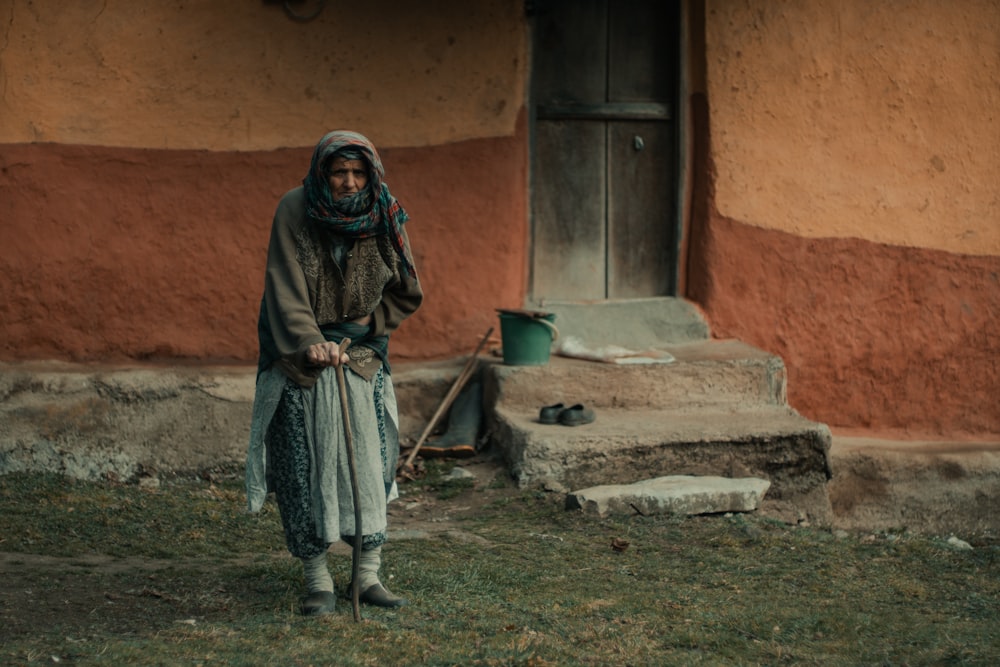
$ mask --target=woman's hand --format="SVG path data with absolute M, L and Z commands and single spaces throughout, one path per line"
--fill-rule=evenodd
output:
M 314 344 L 307 348 L 306 353 L 306 361 L 313 366 L 327 367 L 331 366 L 335 367 L 347 363 L 349 359 L 347 354 L 338 354 L 339 344 L 327 341 L 327 342 Z M 352 323 L 364 326 L 370 326 L 373 320 L 373 316 L 370 312 L 369 314 L 351 321 Z
M 342 354 L 338 353 L 339 347 L 338 343 L 328 342 L 313 344 L 306 351 L 306 361 L 310 364 L 316 366 L 327 367 L 331 366 L 335 367 L 348 362 L 348 356 L 346 352 Z

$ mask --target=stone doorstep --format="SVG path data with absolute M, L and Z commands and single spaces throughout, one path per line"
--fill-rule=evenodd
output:
M 486 363 L 484 370 L 484 388 L 488 407 L 494 404 L 538 410 L 542 405 L 583 403 L 596 408 L 660 408 L 664 409 L 747 406 L 759 404 L 786 405 L 786 373 L 782 359 L 737 341 L 703 341 L 694 343 L 660 347 L 675 357 L 672 363 L 618 364 L 598 362 L 553 355 L 548 364 L 536 366 L 508 366 L 496 363 Z
M 590 346 L 613 344 L 633 349 L 649 346 L 657 347 L 666 342 L 680 343 L 707 340 L 710 335 L 710 328 L 699 308 L 687 300 L 677 297 L 647 297 L 604 301 L 564 301 L 548 299 L 532 306 L 536 310 L 548 311 L 555 315 L 555 321 L 562 338 L 574 337 Z M 627 321 L 628 327 L 622 326 Z
M 627 484 L 654 477 L 676 474 L 703 476 L 756 477 L 768 480 L 772 487 L 762 509 L 774 517 L 793 522 L 804 518 L 820 524 L 829 524 L 833 518 L 825 487 L 830 475 L 827 455 L 831 438 L 827 427 L 805 419 L 788 407 L 762 406 L 749 410 L 730 411 L 598 410 L 594 423 L 573 427 L 539 424 L 535 414 L 500 407 L 493 410 L 490 445 L 501 455 L 515 479 L 524 487 L 554 485 L 571 489 L 605 484 Z

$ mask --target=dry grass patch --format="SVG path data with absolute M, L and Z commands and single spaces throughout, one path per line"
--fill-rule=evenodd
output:
M 1000 651 L 1000 546 L 983 537 L 972 551 L 957 551 L 942 539 L 903 534 L 837 536 L 822 529 L 788 526 L 749 515 L 698 517 L 626 517 L 601 520 L 564 510 L 558 497 L 495 483 L 450 490 L 438 474 L 407 487 L 390 529 L 422 536 L 389 541 L 382 577 L 413 603 L 399 611 L 364 608 L 365 622 L 355 625 L 346 598 L 339 613 L 314 620 L 296 615 L 301 573 L 297 562 L 286 554 L 274 503 L 259 515 L 246 514 L 240 477 L 168 480 L 151 490 L 132 485 L 82 483 L 52 475 L 0 476 L 0 663 L 15 664 L 312 665 L 589 665 L 922 664 L 993 665 Z M 350 556 L 338 547 L 329 559 L 339 588 L 349 580 Z

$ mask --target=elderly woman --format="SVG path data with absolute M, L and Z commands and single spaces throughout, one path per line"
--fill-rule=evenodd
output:
M 334 131 L 324 136 L 316 147 L 303 185 L 286 193 L 277 205 L 269 243 L 264 290 L 258 322 L 259 360 L 247 465 L 247 489 L 250 511 L 259 511 L 268 491 L 274 491 L 289 551 L 303 563 L 307 594 L 301 599 L 301 613 L 312 615 L 334 612 L 336 598 L 325 554 L 334 540 L 362 540 L 359 582 L 362 602 L 393 608 L 407 603 L 380 584 L 381 546 L 387 541 L 387 503 L 396 496 L 395 475 L 399 452 L 396 403 L 388 357 L 389 335 L 421 305 L 422 295 L 404 225 L 408 217 L 383 181 L 384 170 L 377 151 L 368 139 L 354 132 Z M 362 536 L 355 535 L 355 518 L 336 368 L 344 364 L 362 518 Z M 338 344 L 346 337 L 352 342 L 344 354 L 338 354 Z

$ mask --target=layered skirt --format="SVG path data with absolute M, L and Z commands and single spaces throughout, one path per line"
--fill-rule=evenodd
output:
M 310 558 L 325 552 L 329 544 L 341 538 L 352 544 L 355 536 L 355 516 L 337 374 L 334 368 L 324 369 L 314 387 L 303 388 L 286 377 L 279 369 L 271 368 L 258 376 L 254 402 L 246 474 L 249 511 L 260 511 L 269 490 L 275 493 L 290 552 L 296 557 Z M 390 375 L 382 368 L 369 381 L 345 368 L 345 376 L 361 511 L 363 548 L 372 548 L 386 542 L 387 503 L 397 496 L 395 473 L 399 455 L 397 403 Z

